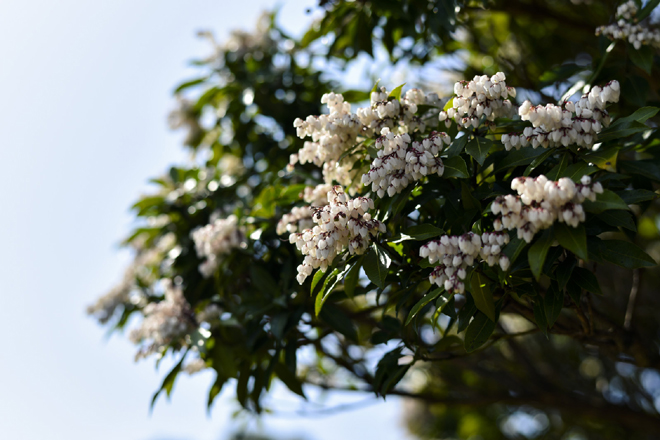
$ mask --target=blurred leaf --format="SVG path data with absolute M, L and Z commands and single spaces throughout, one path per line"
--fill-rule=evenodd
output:
M 390 93 L 388 97 L 390 97 L 400 101 L 401 99 L 402 89 L 404 85 L 405 87 L 405 83 L 398 86 L 390 92 Z
M 468 353 L 477 349 L 487 342 L 495 328 L 496 324 L 483 313 L 477 312 L 472 321 L 467 328 L 465 335 L 465 348 Z
M 644 45 L 639 49 L 634 49 L 630 44 L 628 54 L 632 62 L 647 73 L 651 74 L 653 63 L 654 51 L 650 46 Z
M 284 364 L 277 362 L 274 367 L 274 372 L 282 382 L 286 385 L 288 389 L 302 397 L 307 399 L 303 390 L 302 384 L 295 374 L 288 369 Z
M 432 301 L 439 297 L 444 290 L 443 288 L 437 288 L 432 291 L 428 293 L 416 303 L 409 313 L 405 323 L 406 326 L 414 319 L 419 312 L 421 310 L 428 304 Z

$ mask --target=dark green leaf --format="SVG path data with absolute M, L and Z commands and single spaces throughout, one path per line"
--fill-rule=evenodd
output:
M 471 293 L 476 307 L 488 317 L 491 321 L 495 322 L 495 308 L 493 298 L 489 284 L 490 280 L 482 274 L 475 271 L 472 276 L 470 284 L 471 286 Z
M 360 270 L 361 264 L 362 266 L 363 257 L 360 257 L 351 267 L 344 279 L 344 290 L 346 294 L 349 298 L 353 298 L 356 286 L 358 285 Z
M 474 318 L 467 328 L 465 336 L 465 348 L 467 352 L 472 352 L 487 342 L 495 328 L 496 324 L 483 313 L 477 312 Z
M 530 248 L 528 254 L 528 259 L 530 267 L 535 278 L 539 280 L 543 266 L 549 249 L 554 240 L 551 228 L 550 230 L 545 230 Z
M 584 175 L 588 175 L 598 171 L 598 167 L 591 166 L 584 162 L 579 162 L 574 164 L 570 165 L 561 173 L 559 177 L 567 177 L 575 182 L 579 182 Z
M 548 326 L 544 304 L 543 300 L 539 298 L 539 299 L 535 300 L 533 310 L 534 317 L 537 325 L 540 330 L 547 338 L 548 336 Z
M 325 302 L 343 276 L 339 276 L 339 269 L 335 268 L 326 278 L 321 290 L 317 296 L 315 302 L 315 312 L 316 316 L 318 316 Z
M 400 238 L 390 243 L 397 243 L 410 240 L 414 240 L 416 241 L 423 240 L 427 240 L 441 235 L 445 233 L 442 229 L 430 224 L 423 224 L 419 225 L 416 225 L 409 228 L 402 232 Z
M 602 295 L 602 291 L 599 285 L 597 278 L 594 273 L 584 268 L 576 267 L 573 272 L 570 280 L 574 282 L 581 288 L 595 294 Z
M 598 215 L 597 217 L 606 223 L 612 226 L 619 227 L 623 227 L 632 231 L 636 232 L 637 229 L 634 221 L 631 212 L 622 210 L 608 210 Z
M 159 395 L 164 391 L 168 397 L 170 396 L 177 376 L 182 369 L 182 365 L 187 353 L 187 350 L 179 361 L 166 376 L 163 381 L 159 389 L 153 396 L 151 401 L 150 410 L 152 410 Z
M 461 178 L 468 178 L 469 175 L 465 161 L 460 156 L 456 156 L 448 159 L 443 160 L 444 168 L 443 177 L 448 178 L 452 177 Z
M 577 262 L 574 257 L 569 257 L 559 264 L 556 270 L 556 276 L 558 284 L 559 289 L 564 289 L 569 280 Z
M 387 275 L 387 270 L 390 266 L 391 260 L 388 254 L 380 249 L 377 245 L 374 244 L 366 255 L 364 261 L 364 269 L 367 276 L 374 284 L 382 289 L 385 289 L 385 279 Z
M 589 251 L 601 256 L 603 260 L 608 261 L 614 264 L 630 269 L 655 266 L 656 262 L 638 246 L 629 242 L 621 240 L 603 240 L 591 242 L 596 246 L 592 251 L 591 247 Z
M 252 264 L 250 267 L 250 273 L 251 275 L 250 280 L 253 285 L 260 291 L 265 294 L 275 296 L 278 294 L 278 289 L 277 284 L 268 271 L 261 266 Z
M 481 137 L 476 136 L 468 142 L 466 148 L 466 152 L 470 155 L 481 165 L 483 165 L 485 159 L 493 145 L 493 143 L 491 140 Z
M 501 161 L 495 163 L 493 173 L 496 173 L 503 170 L 523 165 L 528 165 L 536 158 L 544 154 L 546 150 L 542 148 L 532 149 L 534 148 L 521 148 L 521 149 L 508 152 Z
M 519 255 L 522 251 L 527 245 L 526 241 L 515 236 L 506 246 L 503 251 L 504 255 L 508 257 L 510 261 L 510 265 L 514 265 L 513 264 Z
M 409 313 L 405 323 L 407 326 L 423 308 L 432 301 L 439 297 L 444 290 L 443 288 L 436 288 L 436 289 L 427 294 L 416 303 Z
M 575 228 L 561 222 L 556 222 L 553 227 L 555 236 L 561 246 L 571 251 L 581 259 L 588 260 L 588 254 L 585 227 L 581 224 Z
M 654 51 L 650 46 L 644 45 L 639 49 L 635 49 L 630 44 L 628 53 L 631 61 L 638 67 L 645 71 L 646 73 L 651 74 L 653 63 Z
M 626 174 L 634 174 L 651 179 L 651 180 L 660 181 L 660 161 L 656 160 L 642 160 L 638 161 L 620 161 L 619 166 Z
M 602 193 L 597 195 L 596 201 L 585 200 L 583 204 L 585 211 L 595 213 L 597 214 L 607 210 L 628 210 L 629 208 L 627 204 L 615 193 L 605 188 Z
M 452 158 L 458 156 L 465 149 L 468 139 L 469 135 L 463 135 L 462 137 L 456 138 L 453 141 L 450 145 L 443 153 L 447 155 L 448 158 Z
M 208 79 L 208 77 L 202 77 L 196 79 L 185 82 L 181 84 L 174 90 L 173 94 L 176 94 L 180 92 L 185 89 L 192 87 L 201 83 L 202 83 Z
M 291 371 L 283 364 L 278 362 L 274 367 L 274 372 L 283 383 L 293 392 L 297 394 L 306 399 L 303 388 L 302 389 L 302 384 L 295 374 Z
M 471 319 L 477 310 L 477 308 L 471 295 L 467 295 L 465 304 L 463 305 L 458 314 L 458 331 L 459 333 L 466 329 Z
M 358 342 L 357 329 L 353 321 L 340 307 L 333 303 L 329 303 L 324 306 L 319 315 L 320 318 L 324 321 L 332 328 L 345 336 L 352 341 Z
M 636 16 L 636 18 L 638 22 L 643 20 L 650 15 L 655 8 L 660 4 L 660 0 L 649 0 L 644 6 L 641 10 Z
M 544 306 L 547 325 L 550 329 L 554 324 L 560 313 L 564 302 L 564 293 L 563 289 L 559 289 L 556 282 L 552 282 L 549 289 L 546 292 L 544 299 Z
M 639 189 L 635 190 L 628 190 L 617 193 L 621 198 L 627 205 L 640 203 L 641 202 L 653 200 L 658 198 L 658 194 L 652 191 L 643 189 Z

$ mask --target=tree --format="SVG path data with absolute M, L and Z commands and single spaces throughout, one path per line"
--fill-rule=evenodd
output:
M 120 284 L 88 309 L 104 324 L 122 330 L 134 314 L 143 318 L 130 336 L 139 347 L 138 356 L 172 356 L 178 361 L 154 396 L 170 393 L 179 372 L 212 368 L 218 376 L 207 398 L 209 405 L 227 384 L 233 386 L 244 409 L 258 413 L 274 377 L 303 398 L 308 386 L 408 397 L 415 403 L 408 414 L 410 430 L 421 437 L 544 438 L 654 438 L 659 431 L 660 367 L 657 285 L 659 252 L 657 191 L 660 178 L 657 57 L 660 37 L 651 15 L 659 1 L 615 3 L 580 1 L 319 1 L 324 16 L 297 42 L 277 26 L 274 15 L 263 16 L 254 34 L 236 32 L 221 46 L 207 33 L 214 55 L 198 62 L 200 77 L 176 87 L 179 106 L 171 115 L 172 127 L 187 129 L 186 145 L 195 159 L 151 181 L 158 189 L 133 205 L 141 224 L 126 240 L 136 256 Z M 341 90 L 341 79 L 322 74 L 328 66 L 350 67 L 364 57 L 408 71 L 407 85 L 377 83 L 372 90 Z M 297 360 L 301 350 L 314 354 L 314 362 Z

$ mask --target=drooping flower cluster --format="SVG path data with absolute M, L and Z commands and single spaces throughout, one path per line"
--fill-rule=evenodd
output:
M 618 102 L 621 87 L 617 81 L 611 81 L 602 88 L 598 86 L 593 87 L 589 93 L 582 96 L 577 102 L 567 101 L 559 105 L 552 104 L 533 106 L 530 101 L 526 101 L 519 107 L 519 114 L 522 120 L 531 122 L 534 128 L 528 127 L 521 133 L 512 133 L 503 135 L 501 140 L 507 150 L 516 149 L 530 145 L 534 148 L 541 146 L 545 148 L 564 146 L 575 144 L 579 146 L 591 149 L 596 141 L 598 134 L 603 127 L 609 126 L 610 117 L 605 108 L 608 103 Z
M 329 114 L 308 117 L 304 120 L 296 118 L 294 125 L 300 138 L 312 137 L 312 141 L 305 142 L 303 148 L 296 154 L 291 155 L 289 167 L 293 167 L 297 163 L 313 163 L 322 168 L 325 184 L 332 184 L 334 180 L 345 186 L 349 186 L 356 174 L 352 169 L 354 162 L 349 156 L 340 160 L 342 155 L 356 145 L 360 140 L 375 136 L 386 127 L 396 134 L 411 133 L 418 129 L 423 131 L 426 125 L 416 114 L 419 104 L 433 103 L 437 105 L 438 99 L 436 94 L 425 95 L 420 89 L 409 89 L 401 100 L 389 96 L 388 92 L 384 87 L 379 90 L 371 93 L 371 106 L 357 109 L 356 113 L 352 113 L 350 104 L 346 102 L 341 94 L 330 93 L 323 95 L 321 103 L 328 105 Z
M 491 207 L 493 214 L 501 216 L 494 221 L 495 230 L 511 230 L 516 229 L 518 237 L 530 243 L 537 231 L 549 228 L 556 221 L 563 222 L 573 227 L 577 227 L 580 223 L 585 221 L 585 213 L 581 203 L 587 199 L 592 201 L 596 200 L 596 195 L 603 192 L 602 186 L 599 182 L 591 183 L 590 176 L 583 176 L 579 184 L 575 184 L 571 179 L 565 177 L 555 181 L 548 180 L 545 176 L 541 175 L 535 178 L 525 177 L 514 178 L 510 187 L 518 192 L 519 196 L 509 195 L 497 197 Z
M 650 45 L 656 47 L 660 47 L 660 30 L 649 28 L 647 24 L 643 22 L 638 23 L 636 17 L 638 10 L 635 1 L 630 0 L 617 7 L 616 22 L 605 26 L 601 26 L 596 29 L 596 35 L 603 35 L 612 40 L 623 40 L 633 45 L 634 48 L 638 50 L 644 45 Z
M 220 256 L 229 254 L 233 250 L 241 246 L 244 241 L 244 235 L 238 226 L 238 220 L 235 215 L 231 215 L 225 219 L 217 219 L 205 226 L 195 230 L 191 233 L 195 246 L 198 257 L 206 259 L 198 268 L 205 278 L 210 277 L 215 271 L 220 263 Z
M 130 340 L 136 344 L 144 344 L 136 358 L 145 357 L 152 353 L 158 352 L 163 347 L 174 342 L 179 342 L 184 345 L 183 337 L 195 329 L 196 323 L 189 304 L 184 297 L 180 286 L 175 286 L 170 280 L 166 279 L 162 281 L 164 289 L 164 300 L 148 304 L 143 310 L 144 318 L 139 328 L 133 330 L 130 334 Z
M 438 156 L 444 145 L 448 145 L 451 141 L 450 137 L 445 133 L 432 132 L 430 136 L 420 142 L 411 142 L 410 136 L 406 133 L 399 135 L 392 133 L 389 128 L 383 128 L 381 135 L 377 140 L 375 145 L 378 150 L 378 156 L 374 160 L 368 173 L 362 175 L 362 184 L 367 185 L 371 184 L 373 192 L 377 193 L 379 197 L 383 198 L 386 192 L 390 197 L 402 191 L 409 183 L 419 180 L 424 176 L 434 174 L 442 175 L 444 171 L 444 166 L 442 161 Z
M 472 81 L 463 80 L 455 83 L 454 90 L 456 96 L 453 100 L 452 107 L 445 111 L 440 112 L 439 116 L 440 122 L 444 121 L 447 128 L 451 124 L 450 120 L 454 119 L 457 124 L 465 128 L 473 127 L 477 129 L 481 117 L 485 115 L 487 120 L 492 121 L 498 117 L 510 117 L 514 109 L 508 97 L 516 98 L 516 88 L 506 86 L 504 73 L 499 72 L 491 77 L 485 76 L 475 76 Z
M 191 375 L 195 374 L 203 370 L 207 367 L 204 360 L 200 358 L 196 358 L 183 366 L 182 370 L 188 374 Z
M 301 285 L 316 267 L 325 271 L 335 258 L 347 248 L 351 254 L 361 254 L 365 252 L 370 242 L 371 238 L 379 232 L 385 232 L 385 225 L 379 221 L 372 218 L 367 211 L 374 208 L 373 200 L 362 197 L 350 199 L 345 193 L 341 186 L 335 186 L 327 195 L 328 205 L 321 207 L 314 207 L 313 220 L 316 225 L 312 228 L 304 230 L 299 233 L 292 233 L 289 237 L 289 241 L 296 246 L 305 256 L 303 263 L 299 265 L 297 279 Z
M 509 259 L 501 253 L 502 247 L 508 243 L 510 237 L 504 232 L 487 232 L 481 235 L 470 232 L 460 236 L 450 236 L 446 235 L 423 245 L 420 249 L 420 257 L 427 258 L 433 264 L 440 261 L 440 265 L 436 266 L 429 276 L 429 281 L 450 292 L 463 293 L 465 289 L 464 280 L 467 274 L 466 269 L 480 259 L 484 261 L 490 266 L 497 264 L 505 271 L 509 268 Z
M 159 273 L 158 268 L 163 261 L 167 253 L 176 247 L 176 238 L 174 234 L 168 233 L 159 238 L 152 247 L 142 247 L 142 244 L 137 244 L 137 253 L 134 259 L 125 271 L 121 282 L 87 308 L 87 313 L 96 317 L 100 323 L 105 324 L 113 317 L 117 309 L 125 304 L 132 303 L 139 303 L 144 299 L 140 296 L 130 296 L 135 291 L 137 280 L 143 285 L 151 285 L 156 281 Z
M 306 229 L 312 228 L 314 224 L 312 217 L 313 212 L 311 208 L 313 206 L 322 206 L 327 205 L 327 193 L 332 190 L 333 186 L 329 184 L 320 184 L 315 187 L 306 187 L 303 192 L 303 200 L 311 206 L 294 207 L 293 207 L 290 213 L 284 214 L 278 222 L 276 230 L 277 234 L 281 235 L 287 232 L 291 233 Z

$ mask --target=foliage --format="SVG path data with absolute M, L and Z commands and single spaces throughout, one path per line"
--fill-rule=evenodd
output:
M 660 427 L 656 403 L 660 397 L 660 324 L 657 298 L 659 249 L 657 192 L 660 180 L 657 49 L 595 36 L 595 29 L 612 21 L 617 5 L 611 2 L 410 0 L 405 2 L 321 1 L 323 17 L 297 42 L 278 29 L 273 15 L 262 19 L 255 34 L 236 33 L 208 59 L 197 61 L 201 76 L 175 88 L 181 104 L 172 116 L 172 125 L 189 129 L 186 141 L 195 159 L 152 181 L 158 189 L 133 205 L 140 224 L 125 242 L 135 249 L 136 258 L 121 284 L 89 310 L 117 330 L 126 327 L 132 315 L 141 315 L 158 330 L 153 338 L 134 336 L 142 355 L 174 356 L 178 362 L 161 387 L 169 395 L 179 373 L 212 367 L 218 378 L 208 394 L 209 406 L 226 385 L 232 386 L 244 409 L 261 413 L 274 377 L 303 398 L 308 386 L 407 396 L 419 403 L 408 416 L 411 431 L 422 437 L 553 438 L 576 434 L 586 438 L 652 438 Z M 324 61 L 350 63 L 361 53 L 376 57 L 385 51 L 391 64 L 445 62 L 433 85 L 440 99 L 391 84 L 392 91 L 348 91 L 343 97 L 369 110 L 388 105 L 401 107 L 374 126 L 359 125 L 355 134 L 336 125 L 323 129 L 342 136 L 337 157 L 302 159 L 305 146 L 298 138 L 321 130 L 294 120 L 323 113 L 322 97 L 342 82 L 323 74 Z M 533 127 L 515 108 L 527 99 L 538 105 L 579 98 L 616 79 L 620 93 L 590 145 L 525 146 L 512 149 L 504 137 Z M 515 178 L 540 176 L 593 188 L 587 200 L 569 201 L 583 211 L 584 221 L 557 221 L 526 238 L 498 225 L 495 206 L 514 194 Z M 319 232 L 289 240 L 282 230 L 283 217 L 295 233 L 317 221 L 305 207 L 324 204 L 324 193 L 339 182 L 351 198 L 368 197 L 373 201 L 352 217 L 385 225 L 346 237 L 363 240 L 355 252 L 341 249 L 337 258 L 309 263 L 316 271 L 298 283 L 303 255 Z M 384 125 L 396 135 L 410 135 L 410 146 L 445 130 L 451 144 L 437 148 L 434 173 L 423 171 L 389 195 L 360 182 L 389 147 Z M 480 114 L 474 120 L 449 122 L 462 94 L 448 91 L 445 85 L 483 73 L 491 78 L 504 71 L 507 84 L 514 87 L 512 113 Z M 442 236 L 485 237 L 497 230 L 502 240 L 490 261 L 479 244 L 473 264 L 458 262 L 464 276 L 446 285 L 425 247 Z M 208 224 L 213 257 L 210 277 L 199 272 L 209 255 L 200 253 L 192 234 Z M 221 232 L 232 214 L 237 220 L 234 239 Z M 177 303 L 177 291 L 185 298 L 185 306 L 165 307 Z M 163 309 L 179 311 L 158 321 Z M 350 111 L 340 117 L 346 122 L 358 117 Z M 535 423 L 515 423 L 525 417 Z

